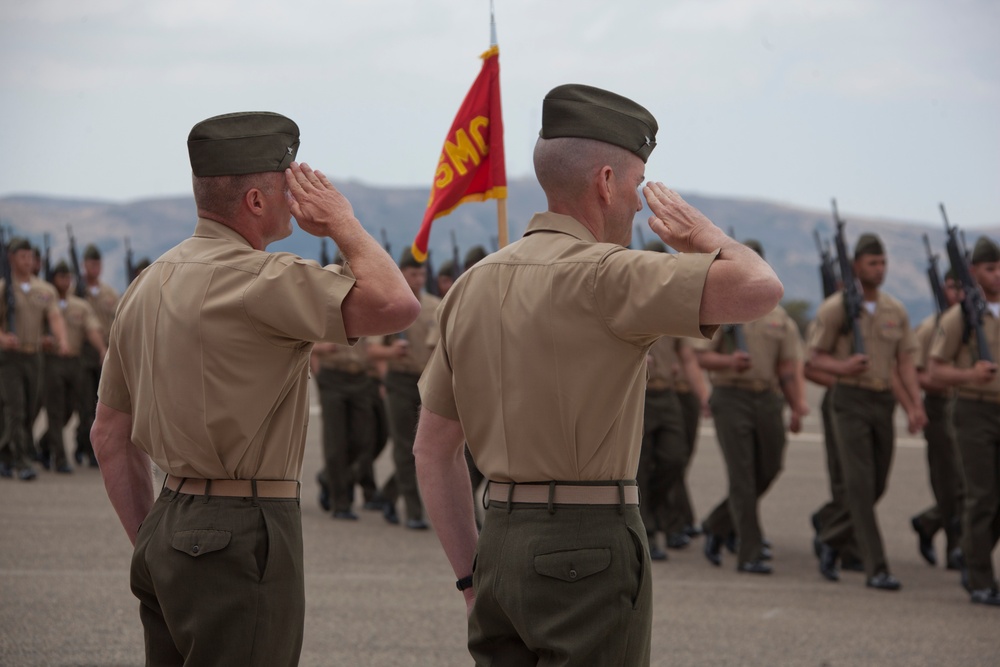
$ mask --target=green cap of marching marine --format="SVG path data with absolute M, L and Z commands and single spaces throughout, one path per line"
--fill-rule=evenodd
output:
M 55 266 L 52 271 L 53 275 L 64 274 L 70 274 L 71 270 L 69 265 L 65 259 L 58 262 Z
M 413 255 L 411 248 L 406 248 L 402 253 L 399 260 L 398 265 L 400 269 L 411 268 L 419 268 L 423 266 L 423 263 L 418 261 Z
M 83 258 L 86 260 L 102 260 L 102 255 L 99 249 L 96 245 L 92 244 L 88 244 L 84 249 Z
M 972 252 L 971 262 L 972 264 L 1000 262 L 1000 248 L 996 243 L 986 236 L 981 236 L 977 241 Z
M 293 121 L 279 114 L 268 112 L 241 112 L 216 116 L 200 122 L 193 127 L 188 138 L 188 148 L 193 174 L 198 177 L 233 175 L 284 171 L 295 158 L 299 144 L 299 128 Z
M 437 271 L 437 276 L 447 276 L 453 278 L 453 279 L 457 277 L 457 270 L 454 261 L 450 260 L 447 260 L 441 264 Z
M 885 255 L 884 247 L 879 237 L 873 233 L 864 233 L 859 238 L 855 246 L 854 255 L 855 259 L 863 255 Z
M 480 245 L 476 245 L 469 249 L 464 258 L 464 268 L 467 270 L 483 259 L 487 257 L 488 254 L 484 247 Z
M 653 240 L 648 242 L 644 245 L 643 250 L 647 251 L 656 252 L 668 252 L 667 246 L 660 240 Z
M 637 155 L 645 162 L 656 145 L 655 138 L 658 127 L 656 120 L 649 111 L 627 98 L 598 88 L 579 84 L 568 84 L 553 88 L 543 100 L 541 138 L 548 139 L 567 137 L 592 139 L 621 147 Z
M 27 238 L 21 237 L 12 237 L 7 245 L 8 253 L 14 253 L 23 250 L 30 250 L 33 248 Z
M 763 259 L 765 258 L 764 250 L 760 242 L 754 239 L 747 239 L 743 244 L 747 247 L 751 249 Z

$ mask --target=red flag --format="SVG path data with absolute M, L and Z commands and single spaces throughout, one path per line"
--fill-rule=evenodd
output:
M 433 221 L 449 213 L 464 202 L 492 199 L 505 199 L 507 194 L 503 143 L 503 129 L 500 100 L 498 46 L 493 46 L 481 56 L 483 63 L 481 71 L 464 100 L 447 135 L 439 160 L 427 208 L 419 231 L 412 246 L 412 253 L 418 261 L 426 261 L 430 231 Z

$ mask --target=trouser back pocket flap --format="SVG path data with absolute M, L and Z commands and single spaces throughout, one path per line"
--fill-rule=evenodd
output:
M 172 547 L 193 557 L 197 557 L 210 552 L 221 550 L 229 544 L 231 537 L 231 531 L 201 529 L 203 530 L 196 530 L 179 531 L 173 534 Z
M 585 549 L 568 550 L 536 555 L 534 559 L 534 569 L 538 574 L 572 583 L 605 570 L 611 564 L 611 548 L 589 548 Z

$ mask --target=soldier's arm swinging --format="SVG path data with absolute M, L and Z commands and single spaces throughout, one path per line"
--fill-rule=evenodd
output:
M 154 501 L 151 463 L 149 457 L 131 442 L 132 415 L 114 409 L 98 401 L 96 417 L 91 433 L 94 450 L 100 464 L 102 475 L 109 498 L 132 544 L 136 542 L 136 535 L 140 525 L 151 509 Z

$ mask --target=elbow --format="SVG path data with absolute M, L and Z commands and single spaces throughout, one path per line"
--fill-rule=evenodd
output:
M 417 318 L 421 311 L 421 305 L 419 299 L 411 291 L 407 290 L 396 298 L 388 302 L 384 311 L 384 320 L 387 326 L 393 331 L 405 331 Z

